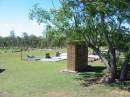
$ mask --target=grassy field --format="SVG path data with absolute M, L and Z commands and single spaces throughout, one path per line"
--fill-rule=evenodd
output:
M 101 74 L 101 71 L 104 67 L 99 63 L 94 63 L 90 65 L 96 66 L 95 67 L 97 71 L 92 70 L 91 72 L 81 73 L 72 74 L 70 73 L 62 72 L 66 67 L 66 61 L 54 62 L 50 62 L 30 61 L 25 61 L 20 59 L 20 52 L 15 53 L 7 52 L 6 53 L 2 51 L 0 54 L 0 67 L 1 71 L 0 76 L 0 97 L 129 97 L 127 91 L 125 95 L 123 91 L 123 96 L 118 96 L 119 92 L 117 87 L 114 87 L 107 85 L 90 83 L 84 80 L 84 78 L 86 79 L 87 77 L 99 75 Z M 57 50 L 33 50 L 34 51 L 24 52 L 24 56 L 29 55 L 27 54 L 38 56 L 44 56 L 46 52 L 50 52 L 52 56 Z M 59 51 L 65 52 L 67 50 L 58 50 Z

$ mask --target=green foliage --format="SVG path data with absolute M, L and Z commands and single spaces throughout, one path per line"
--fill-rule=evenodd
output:
M 108 0 L 110 1 L 104 0 L 62 0 L 61 2 L 60 0 L 61 6 L 59 9 L 53 9 L 46 11 L 48 10 L 43 9 L 37 5 L 37 4 L 33 6 L 32 10 L 30 12 L 30 16 L 32 20 L 36 20 L 40 23 L 48 23 L 46 24 L 52 27 L 48 28 L 47 29 L 48 36 L 50 36 L 50 39 L 57 41 L 58 37 L 62 37 L 60 36 L 62 32 L 62 35 L 67 38 L 66 39 L 70 41 L 77 40 L 85 40 L 87 43 L 95 46 L 98 47 L 102 45 L 107 45 L 109 49 L 109 46 L 110 44 L 115 48 L 118 50 L 125 51 L 128 47 L 128 43 L 127 38 L 130 35 L 126 34 L 129 30 L 122 26 L 124 22 L 128 22 L 126 17 L 130 16 L 129 15 L 128 6 L 128 1 L 120 0 L 119 1 L 115 0 Z M 107 40 L 106 38 L 107 36 Z M 118 44 L 117 42 L 118 40 Z M 109 41 L 109 45 L 108 44 Z
M 42 10 L 39 6 L 38 8 L 38 4 L 35 4 L 33 7 L 34 10 L 30 10 L 29 18 L 32 19 L 33 19 L 35 15 L 35 19 L 36 19 L 38 23 L 45 22 L 49 22 L 46 20 L 50 20 L 51 19 L 49 11 L 47 11 L 43 9 Z

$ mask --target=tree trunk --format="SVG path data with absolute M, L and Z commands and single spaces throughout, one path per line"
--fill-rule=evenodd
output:
M 125 60 L 121 67 L 121 68 L 120 81 L 125 81 L 126 79 L 126 75 L 127 69 L 126 71 L 127 67 L 127 66 L 129 62 L 129 60 Z
M 116 76 L 117 78 L 117 73 L 116 75 L 117 71 L 116 73 L 117 69 L 116 71 L 116 66 L 117 65 L 113 64 L 111 66 L 111 81 L 114 82 L 115 82 Z
M 22 47 L 21 50 L 21 61 L 23 57 Z
M 116 55 L 115 48 L 111 48 L 109 49 L 110 53 L 109 51 L 110 56 L 110 60 L 107 60 L 98 49 L 94 49 L 94 50 L 99 56 L 102 60 L 104 64 L 105 62 L 106 65 L 108 70 L 110 71 L 111 75 L 111 80 L 109 81 L 114 82 L 115 82 L 116 76 L 117 78 L 117 72 L 116 59 Z
M 116 55 L 115 48 L 109 48 L 110 54 L 110 59 L 111 73 L 111 81 L 114 82 L 115 82 L 115 80 L 117 76 L 117 72 L 116 59 Z
M 111 70 L 110 65 L 109 66 L 108 61 L 102 54 L 99 50 L 95 50 L 96 54 L 99 56 L 102 61 L 106 66 L 109 71 Z
M 95 51 L 98 56 L 99 56 L 102 61 L 106 66 L 109 71 L 111 70 L 110 67 L 109 63 L 108 65 L 108 60 L 104 57 L 100 50 L 91 44 L 90 43 L 86 43 L 88 46 L 89 47 L 94 51 Z

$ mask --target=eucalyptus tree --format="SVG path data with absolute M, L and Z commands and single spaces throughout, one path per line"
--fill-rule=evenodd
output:
M 120 79 L 124 81 L 125 77 L 126 68 L 130 60 L 129 55 L 130 57 L 130 41 L 129 43 L 130 37 L 130 33 L 129 28 L 126 27 L 126 25 L 129 25 L 129 21 L 128 21 L 130 16 L 129 5 L 130 5 L 128 0 L 59 0 L 60 4 L 61 2 L 61 7 L 58 9 L 54 9 L 46 10 L 38 6 L 37 4 L 33 6 L 33 8 L 30 12 L 29 17 L 30 15 L 30 19 L 34 19 L 38 21 L 37 22 L 41 23 L 45 23 L 50 26 L 52 26 L 55 30 L 61 34 L 63 33 L 68 40 L 71 41 L 77 40 L 81 41 L 85 41 L 88 46 L 96 52 L 107 67 L 111 74 L 111 81 L 114 82 L 117 77 L 117 66 L 119 63 L 122 64 Z M 108 52 L 104 55 L 101 50 L 100 48 L 103 44 L 108 48 Z M 117 51 L 124 54 L 125 55 L 125 59 L 121 62 L 119 61 L 123 60 L 118 56 L 116 55 L 121 55 L 116 53 Z
M 55 47 L 63 47 L 66 42 L 66 39 L 64 33 L 59 33 L 59 31 L 55 29 L 55 28 L 48 25 L 46 28 L 46 33 L 47 31 L 46 36 L 48 46 Z
M 10 36 L 11 40 L 10 38 L 11 42 L 11 46 L 14 47 L 16 44 L 15 38 L 15 34 L 14 30 L 11 30 L 10 32 Z
M 0 37 L 0 48 L 3 48 L 3 37 Z
M 24 50 L 27 50 L 29 47 L 29 34 L 28 36 L 27 32 L 23 32 L 22 38 L 23 36 L 22 40 L 22 44 L 24 48 Z

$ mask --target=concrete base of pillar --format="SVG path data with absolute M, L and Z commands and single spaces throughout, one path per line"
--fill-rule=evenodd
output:
M 63 72 L 72 73 L 78 73 L 76 71 L 68 70 L 69 69 L 64 69 Z

